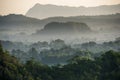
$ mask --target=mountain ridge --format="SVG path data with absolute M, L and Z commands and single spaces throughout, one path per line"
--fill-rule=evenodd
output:
M 118 8 L 120 8 L 120 4 L 112 5 L 104 5 L 93 7 L 87 7 L 81 6 L 77 7 L 65 6 L 55 5 L 49 4 L 43 5 L 36 3 L 38 4 L 36 4 L 31 8 L 27 11 L 26 16 L 32 17 L 40 19 L 48 18 L 49 17 L 62 16 L 66 17 L 67 15 L 67 17 L 70 16 L 74 16 L 85 15 L 89 15 L 87 16 L 92 15 L 106 15 L 111 14 L 120 13 L 120 9 Z
M 56 35 L 61 35 L 68 34 L 79 33 L 77 34 L 83 33 L 92 32 L 92 31 L 88 26 L 88 25 L 84 23 L 74 22 L 52 22 L 47 24 L 46 24 L 43 29 L 37 31 L 35 34 L 39 35 L 43 34 L 44 36 L 44 34 L 51 35 L 49 34 Z
M 84 23 L 88 25 L 91 29 L 91 30 L 97 32 L 93 34 L 96 36 L 97 33 L 106 37 L 107 41 L 109 36 L 111 33 L 110 39 L 113 39 L 113 37 L 119 37 L 120 31 L 119 33 L 120 29 L 120 15 L 119 13 L 117 14 L 109 15 L 93 16 L 81 16 L 65 17 L 55 17 L 43 19 L 42 20 L 36 19 L 32 21 L 31 20 L 29 21 L 24 20 L 20 21 L 22 20 L 16 20 L 21 16 L 15 16 L 12 21 L 10 16 L 14 16 L 15 15 L 1 16 L 0 17 L 0 34 L 1 34 L 0 38 L 2 39 L 9 40 L 13 40 L 13 38 L 16 42 L 17 40 L 19 41 L 24 38 L 24 40 L 41 40 L 39 39 L 43 40 L 54 39 L 54 36 L 50 37 L 52 36 L 43 36 L 39 35 L 37 36 L 31 35 L 42 29 L 44 29 L 44 26 L 49 23 L 54 22 L 63 22 L 61 23 L 70 22 L 75 22 Z M 76 35 L 77 38 L 82 36 L 80 36 L 80 35 Z M 60 36 L 57 36 L 57 38 L 60 38 Z M 25 18 L 27 17 L 23 16 L 21 17 L 25 17 Z M 69 36 L 70 37 L 71 37 L 70 33 Z M 50 34 L 45 33 L 48 35 Z M 89 34 L 85 33 L 88 34 L 84 36 L 86 36 Z M 108 37 L 104 36 L 107 35 Z M 64 39 L 64 38 L 65 37 L 61 38 Z M 5 18 L 8 17 L 7 19 Z M 28 16 L 27 18 L 29 18 Z M 65 38 L 66 40 L 66 37 Z
M 119 6 L 120 4 L 107 5 L 103 5 L 93 6 L 87 7 L 89 6 L 73 6 L 61 5 L 49 4 L 43 4 L 37 3 L 32 7 L 39 6 L 52 6 L 65 7 L 70 7 L 77 8 L 82 7 L 86 8 L 99 7 L 112 6 Z

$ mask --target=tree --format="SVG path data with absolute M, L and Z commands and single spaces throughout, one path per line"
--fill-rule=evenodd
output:
M 35 48 L 31 48 L 28 52 L 29 53 L 29 57 L 32 58 L 33 58 L 39 61 L 40 59 L 39 55 L 36 49 Z
M 102 61 L 101 66 L 102 67 L 100 79 L 103 80 L 119 80 L 120 78 L 120 52 L 109 51 L 107 52 L 104 54 L 103 53 L 101 60 L 102 60 L 101 63 Z
M 14 56 L 10 56 L 10 54 L 6 51 L 4 51 L 1 45 L 0 43 L 0 79 L 2 80 L 33 80 L 32 77 L 28 74 L 28 75 L 24 73 L 28 73 L 27 72 L 28 71 L 24 70 L 24 66 L 20 63 L 19 62 Z M 31 77 L 31 79 L 29 78 Z

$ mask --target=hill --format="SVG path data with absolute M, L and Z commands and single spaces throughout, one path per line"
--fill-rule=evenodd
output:
M 50 5 L 51 4 L 45 5 L 38 4 L 34 5 L 31 9 L 30 8 L 26 14 L 26 16 L 28 16 L 36 18 L 41 19 L 49 17 L 62 16 L 66 17 L 68 16 L 72 16 L 87 15 L 106 15 L 111 14 L 120 13 L 120 9 L 118 8 L 120 8 L 120 4 L 116 5 L 106 5 L 94 7 L 82 7 L 84 6 L 78 7 L 74 7 L 64 6 Z
M 57 22 L 53 22 L 46 24 L 44 28 L 42 30 L 38 30 L 35 34 L 39 35 L 43 34 L 44 36 L 44 34 L 49 35 L 65 35 L 63 36 L 71 34 L 74 35 L 76 32 L 77 35 L 81 33 L 82 34 L 83 33 L 92 32 L 90 28 L 89 28 L 87 24 L 83 23 L 73 22 L 67 22 L 63 23 Z
M 34 30 L 38 29 L 38 26 L 40 29 L 41 21 L 41 20 L 29 17 L 27 17 L 23 15 L 9 14 L 11 15 L 1 16 L 0 17 L 0 31 L 2 32 L 6 31 L 4 32 L 11 31 L 15 33 L 16 32 L 21 32 L 25 30 L 27 33 L 29 31 L 30 33 L 33 29 Z
M 49 34 L 47 33 L 51 34 L 50 29 L 47 32 L 48 28 L 49 27 L 44 27 L 48 24 L 53 22 L 63 23 L 72 22 L 79 23 L 83 23 L 87 25 L 92 31 L 97 32 L 91 35 L 87 33 L 86 35 L 80 35 L 78 34 L 80 29 L 79 30 L 76 26 L 72 32 L 70 29 L 60 30 L 60 31 L 58 30 L 59 28 L 58 27 L 59 24 L 54 27 L 58 28 L 56 31 L 56 28 L 52 33 L 56 32 L 54 31 L 58 32 L 56 33 L 61 33 L 65 35 L 67 35 L 63 33 L 66 32 L 71 33 L 73 32 L 75 38 L 82 38 L 80 37 L 96 39 L 97 41 L 101 41 L 101 38 L 104 41 L 109 41 L 114 39 L 115 38 L 120 37 L 119 34 L 120 36 L 120 15 L 118 12 L 117 14 L 109 15 L 91 16 L 83 16 L 65 17 L 52 17 L 44 19 L 41 20 L 29 17 L 25 17 L 27 16 L 13 14 L 5 16 L 0 16 L 0 39 L 5 40 L 22 41 L 32 41 L 47 40 L 54 39 L 53 37 L 49 36 L 41 36 L 40 34 Z M 32 35 L 30 34 L 39 34 L 37 37 L 35 37 Z M 55 39 L 60 38 L 62 38 L 58 35 L 57 37 L 55 36 L 54 35 Z M 69 37 L 73 36 L 69 34 Z M 63 38 L 61 39 L 67 39 L 65 38 L 67 37 Z M 71 26 L 73 26 L 72 23 Z M 52 28 L 50 27 L 52 29 L 54 28 Z M 81 30 L 80 32 L 82 32 Z M 72 27 L 71 28 L 72 30 Z M 78 29 L 75 29 L 76 28 Z

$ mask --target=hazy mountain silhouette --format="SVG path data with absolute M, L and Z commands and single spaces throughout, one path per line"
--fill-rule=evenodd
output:
M 27 17 L 22 15 L 10 14 L 11 15 L 4 16 L 0 16 L 0 27 L 6 27 L 4 26 L 8 27 L 7 26 L 9 27 L 18 26 L 25 27 L 23 26 L 27 27 L 32 26 L 36 26 L 34 25 L 39 26 L 40 24 L 40 20 L 38 19 Z
M 47 24 L 46 24 L 44 28 L 41 30 L 39 30 L 34 34 L 38 35 L 42 35 L 40 34 L 47 35 L 65 35 L 70 34 L 74 35 L 74 33 L 78 34 L 81 33 L 85 33 L 92 32 L 92 31 L 88 26 L 88 25 L 84 23 L 72 22 L 61 23 L 59 22 L 52 22 Z
M 115 31 L 119 32 L 120 30 L 120 25 L 119 27 L 120 23 L 120 14 L 119 13 L 111 15 L 107 15 L 93 16 L 80 16 L 66 17 L 52 17 L 41 20 L 43 21 L 43 25 L 46 25 L 48 23 L 57 21 L 55 22 L 81 22 L 85 23 L 92 29 L 96 31 L 96 30 L 99 31 L 106 31 L 104 32 L 108 31 L 117 32 Z
M 30 8 L 26 14 L 28 16 L 41 19 L 44 18 L 58 16 L 66 16 L 64 17 L 68 16 L 72 16 L 85 15 L 106 15 L 111 14 L 120 13 L 120 4 L 116 5 L 106 5 L 94 7 L 74 7 L 64 6 L 50 5 L 51 4 L 45 5 L 38 4 L 34 5 L 31 9 Z
M 41 26 L 40 27 L 41 23 L 41 20 L 33 18 L 27 17 L 23 15 L 9 14 L 11 15 L 4 16 L 0 16 L 0 32 L 9 31 L 16 32 L 20 32 L 20 31 L 22 32 L 26 31 L 27 33 L 27 31 L 32 32 L 30 31 L 35 30 L 39 28 L 40 30 Z
M 110 39 L 112 39 L 118 37 L 119 37 L 120 33 L 120 15 L 119 13 L 117 14 L 110 15 L 92 16 L 83 16 L 65 17 L 54 17 L 43 19 L 41 20 L 29 17 L 25 17 L 27 16 L 13 14 L 5 16 L 0 16 L 0 39 L 10 40 L 14 40 L 18 41 L 23 40 L 33 40 L 31 41 L 44 40 L 53 39 L 53 37 L 49 36 L 41 36 L 41 34 L 50 35 L 48 34 L 53 34 L 53 33 L 58 35 L 58 36 L 56 36 L 52 35 L 56 38 L 60 38 L 61 35 L 66 35 L 67 37 L 64 38 L 71 37 L 75 37 L 77 38 L 82 36 L 86 37 L 97 37 L 99 39 L 105 39 L 105 37 L 108 41 L 110 37 Z M 75 26 L 74 27 L 72 23 L 70 28 L 70 25 L 68 29 L 67 24 L 71 22 L 78 23 L 83 23 L 89 27 L 91 31 L 97 32 L 90 35 L 88 32 L 90 31 L 85 31 L 85 32 Z M 56 22 L 58 23 L 56 25 L 52 27 L 53 26 L 48 25 L 49 23 L 53 23 Z M 61 27 L 61 25 L 66 22 L 65 27 Z M 87 35 L 82 35 L 81 32 L 86 34 Z M 73 32 L 74 36 L 71 35 Z M 47 24 L 49 27 L 46 27 Z M 36 35 L 39 35 L 35 37 L 34 36 Z M 35 34 L 35 35 L 31 35 L 31 34 Z M 60 25 L 58 24 L 59 22 L 60 24 Z M 101 38 L 98 37 L 102 36 L 101 37 Z M 61 28 L 60 30 L 58 29 Z M 59 35 L 57 34 L 61 34 Z M 87 30 L 87 27 L 86 28 Z M 99 35 L 101 36 L 98 36 Z
M 85 23 L 91 28 L 94 30 L 103 31 L 117 31 L 115 30 L 119 31 L 120 29 L 120 14 L 118 13 L 119 14 L 109 15 L 93 16 L 82 16 L 66 17 L 54 17 L 43 19 L 41 20 L 29 17 L 24 16 L 22 15 L 18 15 L 12 14 L 5 16 L 0 16 L 0 31 L 8 31 L 12 30 L 16 29 L 14 30 L 20 30 L 20 28 L 22 32 L 22 29 L 24 33 L 24 31 L 27 32 L 27 30 L 31 30 L 31 31 L 35 32 L 35 30 L 38 30 L 43 29 L 46 24 L 53 22 L 72 22 Z

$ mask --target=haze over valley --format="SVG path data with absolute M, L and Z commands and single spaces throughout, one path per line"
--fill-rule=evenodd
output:
M 1 0 L 0 3 L 0 80 L 120 80 L 120 0 Z
M 23 42 L 26 41 L 31 42 L 35 42 L 40 40 L 45 41 L 43 40 L 47 41 L 57 39 L 57 38 L 65 40 L 69 40 L 69 41 L 77 39 L 84 39 L 79 41 L 83 42 L 81 41 L 86 41 L 86 42 L 94 40 L 97 42 L 101 42 L 114 40 L 115 38 L 119 37 L 120 33 L 120 14 L 118 13 L 115 14 L 106 15 L 94 16 L 83 16 L 65 17 L 52 17 L 44 19 L 37 19 L 29 17 L 23 16 L 25 15 L 20 15 L 12 14 L 5 16 L 1 16 L 0 19 L 0 34 L 1 34 L 0 38 L 3 40 L 21 41 Z M 70 40 L 68 38 L 69 36 Z M 53 25 L 50 25 L 51 24 Z

